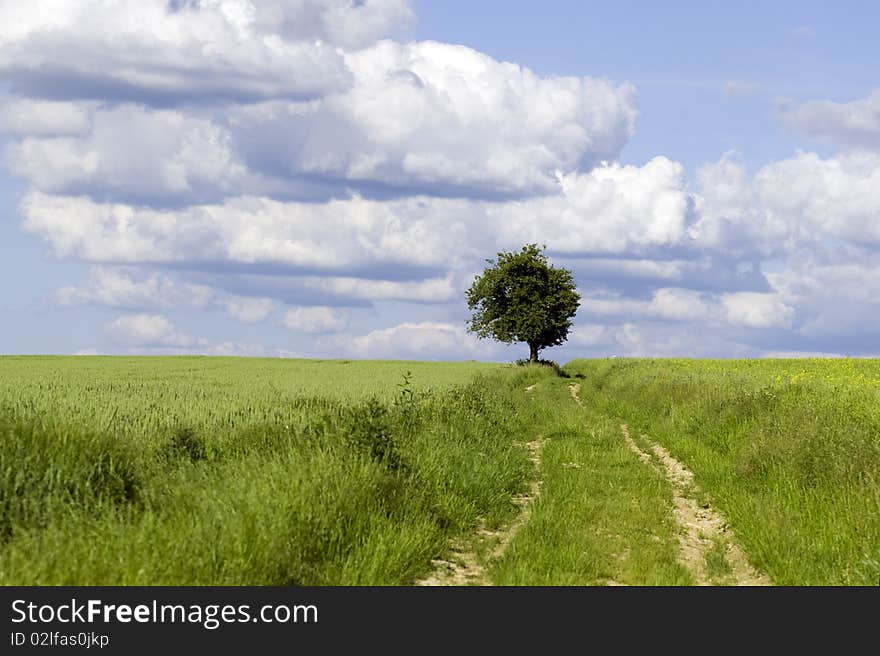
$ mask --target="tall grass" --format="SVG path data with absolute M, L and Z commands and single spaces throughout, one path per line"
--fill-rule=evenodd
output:
M 373 396 L 390 403 L 398 393 L 398 384 L 409 370 L 412 390 L 418 392 L 443 389 L 470 381 L 476 374 L 497 369 L 498 365 L 474 362 L 444 362 L 372 361 L 205 357 L 0 356 L 0 407 L 29 420 L 36 417 L 45 422 L 60 421 L 67 425 L 93 430 L 112 428 L 115 435 L 129 434 L 139 441 L 156 439 L 179 429 L 193 428 L 219 435 L 237 433 L 248 426 L 287 425 L 299 423 L 302 413 L 311 414 L 331 401 L 359 402 Z
M 125 416 L 87 427 L 81 415 L 51 416 L 47 401 L 31 411 L 20 402 L 0 412 L 0 584 L 233 584 L 298 585 L 397 584 L 413 581 L 445 549 L 449 536 L 474 528 L 479 520 L 496 525 L 516 511 L 510 497 L 522 489 L 532 466 L 512 441 L 527 435 L 534 417 L 517 405 L 509 371 L 496 371 L 492 378 L 437 390 L 395 386 L 381 394 L 331 398 L 295 397 L 262 420 L 223 424 L 222 412 L 235 415 L 248 400 L 217 409 L 216 422 L 193 422 L 191 409 L 181 409 L 179 421 L 152 423 L 141 414 L 142 433 L 125 424 Z M 155 400 L 142 396 L 138 401 L 148 408 Z
M 751 558 L 779 584 L 876 584 L 880 577 L 880 365 L 877 361 L 791 361 L 606 360 L 569 362 L 568 371 L 584 376 L 584 395 L 596 409 L 620 417 L 664 444 L 694 471 L 703 488 L 726 514 Z

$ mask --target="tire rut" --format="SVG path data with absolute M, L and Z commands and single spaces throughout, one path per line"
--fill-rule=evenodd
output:
M 697 585 L 714 585 L 721 583 L 739 586 L 766 586 L 772 584 L 768 576 L 755 570 L 738 544 L 725 518 L 708 503 L 700 504 L 695 497 L 699 490 L 694 481 L 693 473 L 677 460 L 662 446 L 641 435 L 642 440 L 649 445 L 654 457 L 637 445 L 630 435 L 627 425 L 622 423 L 620 427 L 627 447 L 643 462 L 663 474 L 672 489 L 674 519 L 679 526 L 680 562 L 692 573 Z M 725 560 L 730 570 L 726 575 L 714 577 L 707 572 L 707 556 L 719 543 L 723 548 Z
M 723 515 L 707 503 L 700 504 L 695 497 L 699 492 L 692 472 L 660 445 L 641 434 L 642 441 L 648 444 L 653 455 L 639 447 L 632 438 L 626 425 L 621 423 L 620 427 L 627 448 L 635 454 L 641 462 L 653 468 L 664 476 L 672 489 L 674 518 L 680 529 L 679 538 L 679 560 L 691 573 L 698 585 L 714 585 L 720 583 L 742 586 L 767 586 L 772 585 L 768 575 L 753 569 Z M 722 576 L 712 577 L 707 570 L 707 557 L 715 546 L 720 544 L 724 552 L 724 559 L 729 567 L 729 573 Z M 579 395 L 580 384 L 570 384 L 569 389 L 573 400 L 580 406 L 584 405 Z
M 487 571 L 487 565 L 480 562 L 471 540 L 456 538 L 450 541 L 450 553 L 447 558 L 431 560 L 434 570 L 426 577 L 415 582 L 416 586 L 489 586 L 493 585 Z M 514 445 L 527 449 L 531 461 L 535 467 L 538 477 L 531 482 L 527 493 L 512 496 L 512 502 L 520 507 L 520 511 L 514 520 L 503 528 L 492 530 L 482 525 L 477 529 L 475 539 L 482 542 L 497 541 L 496 545 L 489 554 L 489 562 L 500 559 L 505 553 L 510 542 L 529 519 L 532 503 L 540 496 L 542 482 L 540 478 L 541 452 L 547 440 L 539 437 L 529 443 L 517 442 Z

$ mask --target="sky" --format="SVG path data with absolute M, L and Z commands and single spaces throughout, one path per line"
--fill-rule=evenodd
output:
M 489 258 L 533 242 L 545 245 L 552 264 L 572 269 L 582 300 L 568 341 L 541 354 L 562 362 L 577 357 L 633 356 L 692 357 L 874 356 L 880 353 L 880 45 L 880 5 L 872 2 L 628 2 L 449 0 L 0 0 L 0 354 L 179 354 L 507 361 L 528 354 L 524 345 L 502 345 L 467 333 L 464 292 Z

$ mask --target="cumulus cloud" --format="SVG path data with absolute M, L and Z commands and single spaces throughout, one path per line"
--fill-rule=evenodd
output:
M 616 296 L 584 296 L 581 305 L 582 315 L 597 317 L 619 317 L 659 319 L 672 322 L 689 322 L 712 325 L 727 323 L 736 326 L 755 328 L 766 328 L 790 325 L 794 315 L 794 309 L 785 304 L 775 293 L 741 292 L 718 294 L 708 294 L 694 290 L 677 288 L 662 288 L 654 291 L 649 301 Z
M 316 38 L 337 45 L 355 49 L 366 46 L 383 37 L 404 36 L 415 20 L 415 16 L 407 0 L 308 0 L 292 3 L 286 0 L 262 0 L 253 4 L 255 25 L 263 32 L 280 33 L 288 40 L 299 41 L 308 41 Z
M 60 288 L 56 293 L 57 300 L 63 305 L 70 305 L 88 303 L 117 308 L 169 308 L 182 305 L 204 308 L 211 303 L 216 293 L 210 286 L 188 283 L 178 283 L 168 276 L 154 271 L 143 273 L 133 270 L 117 267 L 98 266 L 90 269 L 88 285 L 80 286 L 70 285 Z
M 43 101 L 11 97 L 0 98 L 0 133 L 24 135 L 68 136 L 82 134 L 90 128 L 92 111 L 95 103 Z
M 106 324 L 105 331 L 116 344 L 124 346 L 138 347 L 149 346 L 161 346 L 186 347 L 195 345 L 197 340 L 190 336 L 176 331 L 172 323 L 165 316 L 153 314 L 132 314 L 121 316 Z
M 578 323 L 572 327 L 566 344 L 577 349 L 585 347 L 591 348 L 605 346 L 613 339 L 613 331 L 609 326 L 600 324 Z
M 364 335 L 356 336 L 342 335 L 323 340 L 319 345 L 322 350 L 338 355 L 345 355 L 364 358 L 408 358 L 430 360 L 457 360 L 483 358 L 489 357 L 498 352 L 499 348 L 488 342 L 482 342 L 467 332 L 463 326 L 440 322 L 407 322 L 391 327 L 372 331 Z
M 350 187 L 369 195 L 384 189 L 397 194 L 431 193 L 446 196 L 505 197 L 557 191 L 557 172 L 570 172 L 616 156 L 631 134 L 635 115 L 631 88 L 585 78 L 541 78 L 515 65 L 498 63 L 473 50 L 440 44 L 386 44 L 358 53 L 362 85 L 313 103 L 268 103 L 189 115 L 180 110 L 159 110 L 128 104 L 85 112 L 83 103 L 40 102 L 37 107 L 47 120 L 39 123 L 19 101 L 0 116 L 0 123 L 25 136 L 5 154 L 9 168 L 45 192 L 74 193 L 154 204 L 206 202 L 236 193 L 315 198 L 345 195 Z M 401 78 L 394 66 L 411 66 L 420 71 Z M 378 50 L 395 49 L 390 57 Z
M 201 340 L 199 346 L 194 349 L 191 348 L 177 351 L 177 353 L 188 353 L 211 356 L 260 357 L 268 356 L 273 357 L 289 357 L 287 353 L 276 349 L 271 351 L 267 350 L 262 344 L 230 341 L 225 341 L 217 343 L 212 343 Z
M 176 111 L 149 111 L 137 106 L 125 105 L 92 112 L 88 133 L 76 137 L 46 136 L 41 137 L 29 136 L 6 150 L 6 161 L 12 172 L 30 181 L 34 187 L 47 192 L 83 194 L 163 205 L 182 201 L 187 203 L 221 198 L 241 189 L 247 173 L 230 148 L 230 136 L 225 130 L 204 119 L 190 117 Z
M 352 186 L 367 194 L 382 189 L 393 192 L 467 196 L 525 195 L 555 191 L 557 170 L 565 173 L 615 157 L 632 134 L 635 117 L 632 86 L 628 84 L 614 85 L 603 80 L 571 77 L 543 78 L 515 64 L 500 62 L 469 48 L 433 42 L 401 44 L 386 40 L 370 48 L 344 54 L 354 77 L 351 89 L 308 104 L 272 103 L 240 107 L 229 118 L 237 143 L 253 170 L 288 177 L 305 176 Z
M 56 300 L 68 305 L 87 303 L 133 311 L 106 324 L 108 340 L 129 352 L 277 354 L 262 345 L 210 340 L 175 329 L 173 310 L 197 307 L 245 323 L 259 323 L 283 307 L 280 324 L 327 353 L 363 357 L 498 357 L 509 352 L 466 333 L 458 315 L 464 289 L 489 256 L 533 242 L 546 245 L 553 260 L 573 269 L 585 300 L 567 348 L 574 354 L 756 354 L 771 350 L 836 352 L 832 340 L 859 334 L 867 346 L 880 304 L 873 274 L 880 263 L 880 92 L 849 103 L 814 101 L 783 106 L 782 119 L 794 129 L 841 149 L 829 158 L 802 151 L 749 173 L 732 154 L 699 168 L 696 187 L 690 187 L 681 164 L 660 155 L 640 165 L 616 162 L 634 129 L 636 114 L 633 85 L 591 77 L 546 76 L 462 46 L 432 42 L 399 42 L 413 23 L 413 11 L 405 0 L 172 0 L 168 2 L 36 0 L 27 4 L 0 0 L 0 72 L 6 84 L 0 103 L 5 165 L 30 186 L 20 205 L 24 229 L 42 237 L 57 256 L 94 263 L 87 281 L 59 289 Z M 365 306 L 389 327 L 362 334 L 348 326 Z M 732 79 L 722 89 L 732 97 L 755 88 Z
M 324 277 L 308 276 L 302 278 L 301 283 L 304 287 L 317 290 L 324 294 L 339 298 L 375 301 L 386 300 L 398 300 L 428 303 L 443 303 L 453 301 L 462 290 L 453 281 L 453 276 L 450 274 L 444 277 L 410 281 L 374 280 L 361 278 L 328 276 Z
M 459 222 L 464 206 L 442 200 L 432 201 L 430 216 L 415 198 L 390 204 L 358 198 L 321 204 L 284 203 L 263 198 L 237 198 L 222 205 L 193 207 L 180 210 L 158 210 L 121 204 L 97 203 L 85 197 L 54 196 L 36 192 L 26 195 L 21 207 L 25 220 L 25 228 L 44 235 L 59 255 L 74 256 L 98 262 L 114 261 L 275 263 L 296 267 L 343 269 L 381 261 L 430 266 L 448 262 L 448 246 L 464 240 L 465 228 Z M 444 216 L 443 212 L 447 207 L 454 211 Z
M 664 281 L 681 280 L 686 274 L 691 263 L 686 260 L 679 259 L 657 260 L 642 258 L 619 257 L 615 258 L 592 257 L 575 260 L 562 260 L 571 266 L 577 265 L 577 273 L 579 277 L 591 277 L 603 279 L 614 277 L 639 280 Z
M 752 292 L 740 292 L 721 296 L 721 303 L 725 310 L 727 319 L 732 323 L 746 327 L 755 328 L 787 327 L 791 325 L 794 315 L 794 310 L 782 302 L 772 294 L 763 294 Z
M 560 253 L 620 253 L 637 254 L 651 249 L 676 246 L 685 240 L 691 200 L 683 175 L 682 166 L 663 157 L 656 157 L 641 167 L 614 163 L 600 166 L 587 173 L 574 173 L 558 177 L 559 194 L 518 203 L 498 204 L 487 207 L 493 226 L 508 244 L 544 242 Z
M 300 36 L 284 27 L 296 23 L 321 25 L 327 12 L 345 15 L 345 4 L 360 16 L 369 16 L 374 10 L 394 18 L 394 2 L 368 2 L 359 7 L 339 2 L 256 3 L 245 0 L 208 0 L 199 3 L 81 0 L 74 2 L 35 0 L 25 3 L 6 0 L 0 3 L 0 72 L 18 93 L 47 98 L 83 98 L 163 104 L 214 99 L 248 101 L 274 97 L 312 98 L 347 86 L 349 75 L 343 59 L 332 43 L 324 43 L 313 34 Z M 342 40 L 358 42 L 382 33 L 380 19 L 375 30 L 361 30 L 355 20 L 331 21 Z
M 128 353 L 135 355 L 170 355 L 193 354 L 217 356 L 245 356 L 256 357 L 268 355 L 285 357 L 286 353 L 277 350 L 270 352 L 261 344 L 228 341 L 214 342 L 206 338 L 193 336 L 177 330 L 172 322 L 162 315 L 152 314 L 130 314 L 120 316 L 105 325 L 105 331 L 115 345 L 125 348 Z
M 291 331 L 312 334 L 334 333 L 344 330 L 348 324 L 349 317 L 346 311 L 337 308 L 317 306 L 311 307 L 294 307 L 287 310 L 283 318 L 283 325 Z
M 845 149 L 860 150 L 880 150 L 880 88 L 866 98 L 848 102 L 834 102 L 826 100 L 813 100 L 782 108 L 781 118 L 787 126 L 821 142 Z
M 236 296 L 232 296 L 225 301 L 224 306 L 226 311 L 229 316 L 238 321 L 245 323 L 257 323 L 266 319 L 274 309 L 275 305 L 274 300 L 267 298 L 257 298 Z
M 586 77 L 542 77 L 514 63 L 500 62 L 467 47 L 433 42 L 374 41 L 413 18 L 407 3 L 398 0 L 274 2 L 231 0 L 178 4 L 176 11 L 148 2 L 60 3 L 41 0 L 24 6 L 7 2 L 0 6 L 0 66 L 19 94 L 75 101 L 83 97 L 122 105 L 97 109 L 88 135 L 57 137 L 85 127 L 82 104 L 25 100 L 12 104 L 4 121 L 28 137 L 11 154 L 12 169 L 46 191 L 67 192 L 78 188 L 96 197 L 138 198 L 139 202 L 158 202 L 162 196 L 183 196 L 189 203 L 205 201 L 198 187 L 213 183 L 216 198 L 234 178 L 241 194 L 253 194 L 266 185 L 276 194 L 340 196 L 350 187 L 364 193 L 434 193 L 447 196 L 519 196 L 555 191 L 555 172 L 569 173 L 616 157 L 634 130 L 634 87 Z M 49 119 L 41 128 L 25 113 L 29 102 Z M 254 175 L 241 181 L 240 160 Z
M 242 323 L 257 323 L 266 319 L 275 307 L 275 302 L 269 298 L 225 294 L 209 285 L 180 281 L 165 273 L 133 267 L 96 266 L 91 268 L 88 283 L 82 286 L 68 285 L 57 290 L 55 297 L 61 305 L 92 304 L 115 308 L 141 309 L 191 307 L 202 309 L 218 306 L 222 308 L 228 316 Z
M 880 224 L 876 220 L 880 207 L 880 153 L 848 153 L 824 159 L 815 154 L 802 152 L 791 158 L 765 165 L 750 179 L 743 167 L 726 157 L 716 163 L 704 166 L 699 170 L 700 192 L 697 202 L 698 219 L 689 230 L 691 236 L 703 246 L 744 254 L 749 252 L 763 256 L 791 253 L 803 248 L 821 248 L 822 244 L 841 241 L 862 247 L 877 248 L 880 244 Z
M 635 253 L 678 245 L 685 240 L 691 200 L 681 176 L 681 165 L 660 157 L 641 167 L 614 165 L 602 166 L 587 174 L 571 174 L 558 179 L 558 195 L 506 202 L 476 202 L 423 196 L 390 201 L 355 198 L 320 204 L 276 201 L 266 198 L 236 198 L 222 204 L 160 210 L 115 203 L 97 203 L 83 196 L 63 196 L 32 192 L 26 196 L 21 205 L 25 228 L 44 236 L 59 255 L 78 257 L 97 262 L 229 262 L 349 271 L 381 263 L 447 269 L 495 250 L 496 244 L 514 248 L 528 241 L 544 242 L 560 253 Z
M 836 358 L 847 357 L 843 354 L 839 353 L 820 352 L 814 351 L 776 351 L 770 350 L 761 354 L 762 358 L 783 359 L 825 358 Z
M 767 275 L 783 302 L 797 308 L 803 320 L 798 326 L 797 333 L 826 349 L 845 338 L 851 344 L 871 348 L 876 344 L 876 317 L 880 311 L 880 278 L 875 274 L 880 268 L 880 255 L 873 253 L 861 253 L 848 249 L 837 258 L 816 256 L 805 253 L 783 269 Z
M 662 318 L 675 321 L 681 321 L 705 319 L 710 317 L 713 310 L 710 302 L 701 294 L 692 290 L 676 288 L 663 288 L 656 291 L 650 303 L 650 311 Z
M 553 356 L 562 360 L 566 358 L 619 356 L 624 357 L 754 357 L 762 352 L 760 348 L 740 341 L 739 336 L 726 331 L 708 330 L 701 322 L 687 323 L 670 323 L 659 320 L 636 318 L 635 320 L 606 325 L 585 324 L 583 329 L 577 324 L 568 343 L 553 350 Z

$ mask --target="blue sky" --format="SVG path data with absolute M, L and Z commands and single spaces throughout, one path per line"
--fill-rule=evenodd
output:
M 880 309 L 880 48 L 875 33 L 880 8 L 869 2 L 501 2 L 209 0 L 186 2 L 0 2 L 0 275 L 0 353 L 204 354 L 507 360 L 522 353 L 466 334 L 464 291 L 487 257 L 530 241 L 546 242 L 553 261 L 573 269 L 583 300 L 569 344 L 546 352 L 556 359 L 613 355 L 756 357 L 791 354 L 876 355 Z

